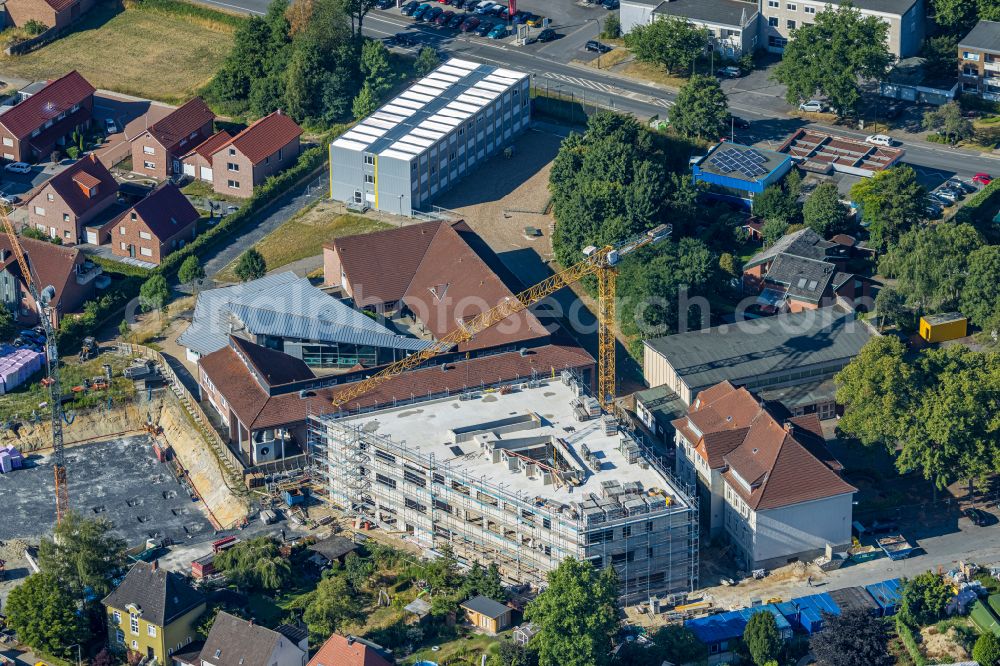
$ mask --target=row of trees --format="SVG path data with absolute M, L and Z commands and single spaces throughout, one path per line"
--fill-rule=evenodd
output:
M 988 331 L 1000 327 L 1000 245 L 987 245 L 976 229 L 968 224 L 943 223 L 909 230 L 880 258 L 879 269 L 882 274 L 896 279 L 895 286 L 883 288 L 876 300 L 879 315 L 898 323 L 905 317 L 905 308 L 911 308 L 919 312 L 939 312 L 958 308 L 976 325 Z
M 273 0 L 265 16 L 248 18 L 235 32 L 233 49 L 209 87 L 209 95 L 227 114 L 261 116 L 281 108 L 298 121 L 323 127 L 350 117 L 353 101 L 366 82 L 369 86 L 367 95 L 378 97 L 377 92 L 387 85 L 391 77 L 387 54 L 381 44 L 366 48 L 360 29 L 364 16 L 373 6 L 375 0 L 297 0 L 293 5 L 287 0 Z

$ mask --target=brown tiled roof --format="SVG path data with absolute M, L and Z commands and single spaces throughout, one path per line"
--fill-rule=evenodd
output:
M 214 155 L 229 147 L 234 147 L 254 164 L 258 164 L 294 139 L 302 134 L 302 129 L 286 115 L 278 110 L 258 120 L 215 150 Z
M 230 340 L 236 351 L 243 356 L 253 369 L 271 386 L 277 386 L 301 380 L 314 379 L 315 375 L 309 367 L 302 360 L 279 351 L 270 349 L 235 336 L 231 336 Z
M 132 209 L 142 219 L 156 238 L 161 241 L 168 239 L 187 229 L 199 219 L 200 215 L 190 202 L 176 186 L 169 182 L 165 182 L 157 187 L 123 215 L 128 216 Z
M 351 636 L 342 636 L 338 634 L 333 634 L 313 657 L 306 666 L 392 666 L 393 662 L 383 657 L 375 646 L 366 641 L 359 640 Z
M 147 132 L 169 151 L 174 152 L 182 140 L 187 140 L 190 135 L 196 132 L 208 122 L 214 121 L 215 115 L 203 100 L 196 96 L 166 116 L 148 127 Z
M 42 287 L 52 285 L 56 291 L 56 302 L 59 303 L 67 285 L 71 280 L 75 280 L 75 265 L 82 255 L 78 249 L 54 244 L 21 236 L 19 242 L 28 257 L 29 264 Z M 9 238 L 6 234 L 0 234 L 0 249 L 6 254 L 7 260 L 4 264 L 3 268 L 20 274 L 20 269 L 14 257 Z
M 547 377 L 564 369 L 586 368 L 594 366 L 594 359 L 585 351 L 574 346 L 546 345 L 528 350 L 524 356 L 516 351 L 475 358 L 450 364 L 444 373 L 440 367 L 423 368 L 394 377 L 344 407 L 349 410 L 390 405 L 399 400 L 409 400 L 415 397 L 459 390 L 531 377 L 533 371 Z M 349 384 L 307 392 L 304 398 L 295 391 L 271 397 L 256 381 L 230 345 L 200 358 L 201 372 L 205 373 L 245 426 L 256 429 L 303 422 L 311 414 L 321 414 L 333 411 L 331 399 Z
M 96 177 L 85 171 L 81 170 L 74 174 L 72 180 L 86 190 L 92 189 L 100 185 L 101 181 Z
M 46 185 L 51 186 L 58 196 L 60 196 L 74 213 L 79 216 L 109 197 L 115 197 L 118 189 L 117 182 L 108 170 L 97 158 L 95 154 L 89 154 L 68 167 L 64 170 L 50 179 Z M 95 197 L 88 197 L 81 186 L 80 182 L 87 182 L 91 188 L 96 182 L 98 189 Z M 45 189 L 44 185 L 39 191 L 39 195 Z
M 59 12 L 63 11 L 69 8 L 78 2 L 80 0 L 45 0 L 46 2 L 54 11 Z
M 51 82 L 43 89 L 0 115 L 0 124 L 13 135 L 21 139 L 29 136 L 32 131 L 39 128 L 49 119 L 53 119 L 61 113 L 68 112 L 75 104 L 80 104 L 88 97 L 94 94 L 95 88 L 75 70 Z
M 439 340 L 456 328 L 458 317 L 468 318 L 515 296 L 459 233 L 473 234 L 465 222 L 430 222 L 369 234 L 342 238 L 326 246 L 336 252 L 359 305 L 402 300 L 433 336 Z M 522 312 L 477 335 L 475 339 L 459 346 L 460 351 L 482 349 L 544 337 L 549 334 L 531 312 Z
M 215 666 L 268 666 L 275 651 L 285 642 L 294 647 L 293 643 L 279 633 L 248 620 L 220 611 L 215 618 L 201 653 L 202 660 Z M 286 655 L 286 659 L 292 659 L 292 655 Z M 283 663 L 295 663 L 290 660 Z
M 207 160 L 211 160 L 211 156 L 223 145 L 227 143 L 232 138 L 232 134 L 226 130 L 220 130 L 195 147 L 188 155 L 194 152 Z

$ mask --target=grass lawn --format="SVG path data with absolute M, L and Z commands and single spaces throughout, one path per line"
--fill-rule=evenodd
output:
M 189 196 L 208 198 L 217 201 L 225 201 L 235 203 L 243 203 L 247 200 L 215 192 L 211 184 L 205 181 L 195 179 L 180 189 L 183 193 Z
M 493 655 L 498 649 L 498 638 L 476 634 L 465 636 L 440 645 L 438 651 L 426 648 L 417 651 L 407 658 L 407 664 L 412 660 L 416 662 L 424 660 L 447 664 L 460 663 L 479 664 L 484 651 Z
M 341 236 L 355 235 L 375 231 L 390 227 L 385 223 L 355 215 L 339 213 L 340 207 L 330 202 L 322 201 L 305 209 L 258 242 L 254 247 L 264 256 L 269 271 L 299 260 L 321 254 L 323 244 Z M 220 272 L 216 279 L 222 281 L 236 281 L 234 273 L 236 262 L 234 261 Z
M 33 80 L 59 77 L 76 68 L 95 87 L 177 104 L 185 102 L 210 81 L 233 44 L 233 25 L 154 9 L 137 8 L 122 10 L 108 3 L 98 5 L 83 18 L 75 31 L 37 50 L 21 56 L 0 56 L 0 68 L 9 75 Z

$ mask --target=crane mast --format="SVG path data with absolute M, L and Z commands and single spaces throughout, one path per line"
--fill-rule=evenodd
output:
M 56 502 L 56 518 L 59 523 L 69 511 L 69 502 L 62 427 L 63 421 L 61 386 L 59 376 L 59 362 L 55 331 L 51 319 L 51 308 L 46 305 L 38 289 L 36 276 L 32 273 L 27 256 L 24 252 L 5 207 L 0 206 L 0 217 L 29 292 L 36 304 L 46 340 L 46 361 L 48 377 L 42 382 L 48 385 L 53 443 L 53 462 Z
M 525 310 L 557 291 L 588 276 L 596 274 L 599 286 L 598 311 L 599 346 L 598 361 L 598 398 L 603 408 L 612 409 L 615 396 L 615 354 L 616 288 L 617 264 L 621 258 L 647 245 L 661 241 L 671 234 L 673 225 L 665 224 L 617 244 L 600 247 L 590 246 L 584 249 L 584 259 L 466 321 L 459 321 L 455 329 L 423 350 L 390 364 L 377 373 L 338 392 L 332 399 L 333 406 L 341 408 L 395 376 L 419 366 L 438 355 L 452 350 L 458 345 L 472 339 L 478 334 L 513 315 Z

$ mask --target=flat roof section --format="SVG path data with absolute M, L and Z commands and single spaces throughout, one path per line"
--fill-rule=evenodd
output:
M 787 156 L 774 151 L 728 142 L 721 142 L 706 155 L 698 160 L 696 165 L 701 172 L 732 178 L 752 183 L 756 183 L 764 180 L 786 162 Z
M 449 398 L 416 403 L 345 419 L 333 420 L 334 425 L 349 422 L 367 433 L 387 438 L 426 459 L 433 455 L 435 465 L 496 485 L 528 502 L 541 498 L 566 504 L 586 501 L 591 492 L 600 497 L 608 482 L 638 483 L 645 494 L 655 490 L 668 496 L 668 508 L 687 508 L 690 500 L 652 465 L 642 465 L 646 460 L 641 454 L 631 462 L 619 449 L 623 438 L 632 439 L 617 432 L 607 435 L 601 417 L 578 422 L 572 402 L 576 397 L 574 389 L 557 379 L 538 382 L 538 386 L 517 389 L 510 393 L 484 392 L 474 399 Z M 559 438 L 576 461 L 571 468 L 587 470 L 578 484 L 545 484 L 539 477 L 531 478 L 523 472 L 509 471 L 505 462 L 496 462 L 484 443 L 492 442 L 499 450 L 540 443 L 550 438 Z M 588 450 L 601 462 L 599 471 L 583 462 Z
M 826 174 L 837 171 L 859 175 L 871 175 L 892 166 L 902 159 L 905 153 L 903 149 L 871 145 L 861 140 L 819 132 L 801 128 L 788 139 L 777 151 L 793 158 L 805 170 Z

